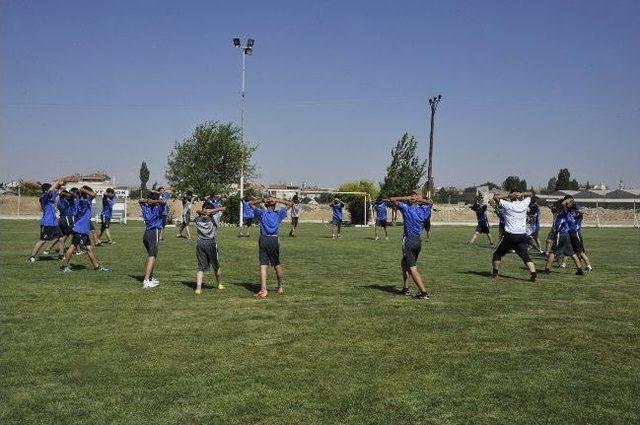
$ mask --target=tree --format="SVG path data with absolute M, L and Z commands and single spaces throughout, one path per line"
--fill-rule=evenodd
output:
M 515 189 L 524 193 L 527 189 L 527 184 L 525 179 L 521 179 L 517 176 L 508 176 L 502 184 L 502 189 L 508 191 Z
M 479 185 L 480 186 L 488 186 L 489 190 L 491 190 L 496 189 L 501 187 L 497 184 L 490 181 L 488 181 Z
M 341 197 L 347 204 L 347 209 L 350 214 L 352 223 L 365 224 L 364 215 L 365 208 L 363 195 L 345 195 Z M 362 179 L 359 181 L 345 183 L 339 186 L 338 191 L 341 192 L 364 192 L 370 195 L 371 199 L 375 198 L 380 191 L 372 181 Z M 368 222 L 372 210 L 367 205 L 366 214 L 366 221 Z
M 579 190 L 579 184 L 576 179 L 571 180 L 571 175 L 568 169 L 564 168 L 559 171 L 556 184 L 555 190 Z
M 216 121 L 202 123 L 196 127 L 191 136 L 180 143 L 176 142 L 168 157 L 166 176 L 168 182 L 174 190 L 181 192 L 191 190 L 202 196 L 215 192 L 225 195 L 229 193 L 232 183 L 239 182 L 242 144 L 240 138 L 240 129 L 232 123 L 220 123 Z M 255 176 L 255 166 L 251 162 L 251 158 L 257 147 L 244 145 L 244 174 L 247 179 Z
M 426 170 L 426 162 L 420 160 L 416 153 L 417 147 L 417 143 L 414 137 L 405 132 L 397 142 L 395 147 L 391 152 L 391 162 L 387 168 L 387 173 L 381 185 L 380 192 L 385 196 L 389 196 L 406 195 L 416 189 Z
M 556 190 L 557 184 L 557 178 L 555 177 L 553 177 L 549 179 L 547 186 L 547 191 L 548 191 L 552 192 Z
M 142 162 L 139 173 L 140 181 L 140 196 L 142 197 L 146 196 L 147 190 L 147 184 L 149 180 L 150 174 L 150 172 L 145 161 L 142 161 Z

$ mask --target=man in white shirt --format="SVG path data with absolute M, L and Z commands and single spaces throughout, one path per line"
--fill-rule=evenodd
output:
M 500 279 L 499 270 L 501 259 L 504 255 L 513 250 L 519 255 L 531 273 L 530 281 L 534 282 L 538 282 L 535 266 L 528 253 L 528 239 L 526 222 L 527 218 L 527 213 L 531 199 L 532 192 L 521 193 L 513 188 L 508 195 L 500 195 L 494 194 L 494 200 L 504 211 L 504 233 L 493 255 L 493 271 L 491 277 L 495 280 Z

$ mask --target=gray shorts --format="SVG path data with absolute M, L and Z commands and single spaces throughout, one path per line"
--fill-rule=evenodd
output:
M 553 251 L 556 256 L 561 255 L 569 256 L 573 256 L 574 252 L 569 234 L 567 233 L 558 233 Z
M 198 265 L 197 271 L 206 271 L 212 268 L 216 273 L 219 268 L 219 262 L 217 244 L 215 239 L 201 239 L 199 238 L 196 245 L 196 254 Z
M 267 235 L 260 235 L 259 242 L 259 259 L 260 265 L 272 266 L 274 267 L 280 265 L 279 252 L 279 238 L 277 235 L 273 236 Z
M 190 221 L 191 221 L 191 217 L 190 212 L 185 212 L 187 213 L 183 213 L 182 218 L 184 226 L 185 225 L 189 225 Z
M 403 255 L 401 263 L 403 270 L 407 270 L 411 267 L 417 266 L 417 260 L 421 250 L 422 241 L 420 236 L 406 236 L 403 238 L 403 242 L 402 249 Z
M 157 257 L 158 253 L 158 249 L 160 240 L 160 228 L 153 228 L 145 231 L 143 238 L 143 242 L 146 249 L 149 257 Z

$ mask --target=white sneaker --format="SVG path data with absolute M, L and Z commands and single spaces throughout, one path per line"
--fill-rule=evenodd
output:
M 145 280 L 143 283 L 142 288 L 145 289 L 153 288 L 158 286 L 159 284 L 154 282 L 150 280 Z
M 151 278 L 151 282 L 152 282 L 158 285 L 160 284 L 159 280 L 158 280 L 155 278 Z
M 379 237 L 376 236 L 375 239 L 376 241 L 379 240 Z
M 564 263 L 563 263 L 559 266 L 562 268 L 566 268 L 566 264 Z
M 590 271 L 594 270 L 593 269 L 591 265 L 587 265 L 587 269 Z

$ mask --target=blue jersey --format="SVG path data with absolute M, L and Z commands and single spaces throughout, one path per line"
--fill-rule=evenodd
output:
M 553 227 L 556 232 L 562 234 L 566 234 L 570 232 L 571 222 L 575 222 L 569 212 L 564 211 L 559 213 L 558 213 L 555 219 L 554 225 Z M 567 217 L 571 216 L 570 221 Z
M 56 215 L 56 206 L 57 190 L 50 190 L 45 192 L 40 196 L 39 200 L 43 214 L 41 220 L 40 224 L 43 226 L 58 226 L 58 219 Z
M 160 194 L 160 199 L 164 201 L 166 203 L 162 205 L 162 214 L 163 216 L 167 216 L 169 211 L 169 207 L 168 202 L 170 198 L 171 194 L 168 192 L 164 192 Z
M 74 207 L 73 209 L 75 199 L 71 199 L 64 197 L 60 197 L 59 201 L 58 202 L 58 209 L 60 213 L 61 216 L 68 217 L 73 217 Z
M 90 223 L 92 215 L 92 202 L 93 198 L 89 196 L 85 198 L 79 198 L 77 202 L 76 220 L 73 229 L 74 232 L 81 234 L 90 234 Z
M 388 203 L 385 201 L 381 201 L 383 202 L 378 203 L 375 207 L 376 216 L 378 220 L 385 221 L 387 220 L 387 213 Z
M 146 226 L 145 230 L 156 228 L 160 229 L 162 228 L 163 208 L 163 204 L 156 204 L 150 205 L 146 203 L 140 204 L 143 218 Z
M 575 225 L 575 231 L 578 232 L 581 230 L 582 223 L 583 219 L 583 214 L 578 210 L 577 209 L 574 213 Z
M 484 205 L 475 210 L 475 212 L 477 219 L 478 224 L 481 225 L 488 224 L 487 207 L 488 206 Z
M 330 204 L 329 204 L 332 209 L 333 213 L 332 218 L 333 220 L 342 221 L 343 217 L 343 210 L 344 204 L 335 202 L 334 202 Z
M 540 212 L 539 208 L 531 208 L 527 213 L 527 222 L 530 226 L 532 230 L 532 232 L 534 232 L 540 229 Z
M 108 196 L 103 196 L 102 202 L 103 208 L 101 214 L 102 217 L 107 218 L 111 218 L 113 213 L 113 207 L 116 199 Z
M 504 228 L 505 224 L 504 213 L 505 212 L 504 208 L 499 208 L 497 213 L 499 220 L 499 226 L 502 228 Z
M 265 210 L 259 209 L 254 206 L 252 210 L 255 214 L 260 220 L 260 231 L 262 235 L 277 235 L 282 221 L 287 217 L 287 207 L 282 207 L 279 211 L 271 210 Z
M 251 219 L 255 217 L 253 207 L 250 203 L 249 201 L 242 201 L 243 209 L 243 218 L 246 219 Z
M 432 213 L 432 205 L 428 204 L 422 204 L 421 207 L 424 213 L 424 222 L 429 221 Z
M 423 209 L 420 205 L 416 204 L 409 205 L 405 203 L 401 202 L 397 205 L 403 216 L 404 237 L 420 236 L 422 230 L 424 225 L 425 217 L 425 213 Z

